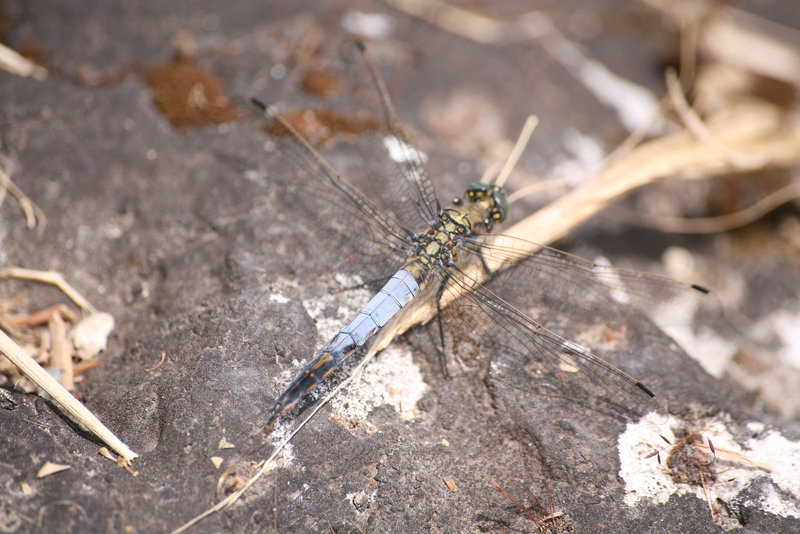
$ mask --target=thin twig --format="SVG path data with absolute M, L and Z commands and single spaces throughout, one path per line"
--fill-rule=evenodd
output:
M 68 283 L 61 273 L 54 271 L 45 271 L 29 269 L 17 267 L 7 267 L 0 269 L 0 278 L 12 278 L 29 280 L 54 285 L 59 289 L 78 306 L 87 312 L 92 314 L 97 312 L 93 305 Z
M 43 389 L 77 421 L 82 424 L 90 431 L 129 462 L 138 456 L 124 443 L 118 438 L 89 410 L 73 396 L 35 361 L 24 353 L 23 349 L 4 333 L 0 330 L 0 351 L 10 359 L 12 363 L 20 369 L 23 374 Z
M 17 201 L 26 218 L 27 228 L 32 229 L 38 226 L 39 235 L 43 232 L 46 225 L 46 217 L 43 211 L 33 202 L 25 194 L 9 177 L 4 170 L 0 169 L 0 191 L 4 195 L 6 190 L 11 193 Z M 0 205 L 2 202 L 2 196 L 0 196 Z
M 642 227 L 655 229 L 665 233 L 696 234 L 710 234 L 728 231 L 749 224 L 783 204 L 800 198 L 800 183 L 796 182 L 789 184 L 770 193 L 751 205 L 739 211 L 718 216 L 697 218 L 669 217 L 654 215 L 649 215 L 647 220 L 643 220 L 638 215 L 620 208 L 614 208 L 612 215 L 616 220 Z
M 162 350 L 160 360 L 154 367 L 143 369 L 143 372 L 148 372 L 146 373 L 152 372 L 156 370 L 161 367 L 161 366 L 164 362 L 166 358 L 166 353 Z
M 762 168 L 766 163 L 763 157 L 759 155 L 746 156 L 722 143 L 707 127 L 699 116 L 688 104 L 676 72 L 673 68 L 667 68 L 665 75 L 666 83 L 671 103 L 686 127 L 690 131 L 701 141 L 708 146 L 717 150 L 727 158 L 735 166 L 743 170 Z
M 529 115 L 517 140 L 513 148 L 500 172 L 493 183 L 502 188 L 514 168 L 517 164 L 524 150 L 529 143 L 531 137 L 535 129 L 539 123 L 539 118 L 534 115 Z

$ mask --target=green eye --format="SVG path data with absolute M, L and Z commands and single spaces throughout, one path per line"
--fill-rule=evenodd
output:
M 468 187 L 466 191 L 465 196 L 472 198 L 476 198 L 480 196 L 483 196 L 490 192 L 492 188 L 490 185 L 479 182 L 475 182 Z
M 493 192 L 493 195 L 495 207 L 492 214 L 496 221 L 501 222 L 507 218 L 509 209 L 509 205 L 504 191 L 500 188 L 496 188 Z

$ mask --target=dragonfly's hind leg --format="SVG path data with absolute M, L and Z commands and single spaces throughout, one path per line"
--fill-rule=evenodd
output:
M 440 286 L 437 291 L 436 297 L 437 317 L 437 322 L 439 334 L 439 342 L 436 347 L 439 355 L 440 364 L 443 375 L 448 380 L 450 377 L 447 367 L 447 362 L 445 350 L 444 324 L 441 303 L 444 292 L 451 275 L 447 274 L 442 281 Z
M 441 302 L 448 283 L 453 273 L 447 273 L 444 277 L 438 290 L 436 295 L 437 321 L 439 336 L 439 342 L 436 346 L 440 361 L 440 367 L 445 378 L 449 379 L 450 375 L 447 366 L 447 361 L 445 349 L 444 323 Z M 477 248 L 476 252 L 482 267 L 487 276 L 495 274 L 489 267 L 483 255 L 483 251 Z

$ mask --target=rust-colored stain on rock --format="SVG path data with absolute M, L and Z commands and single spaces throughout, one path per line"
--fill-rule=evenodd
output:
M 152 67 L 145 72 L 145 79 L 152 89 L 154 102 L 163 115 L 177 128 L 198 127 L 235 121 L 241 116 L 240 110 L 233 106 L 224 91 L 221 81 L 216 77 L 200 68 L 191 59 L 177 58 Z
M 318 145 L 323 145 L 328 143 L 338 136 L 354 136 L 362 133 L 381 131 L 385 129 L 383 122 L 375 117 L 355 117 L 342 114 L 326 109 L 312 109 L 306 108 L 293 111 L 280 115 L 285 121 L 313 144 Z M 264 127 L 265 132 L 275 137 L 282 137 L 288 135 L 286 128 L 277 120 L 273 119 L 266 123 Z
M 313 69 L 305 72 L 301 77 L 299 81 L 300 86 L 304 91 L 321 99 L 327 100 L 332 98 L 341 92 L 342 88 L 342 82 L 340 78 L 334 74 L 320 69 Z

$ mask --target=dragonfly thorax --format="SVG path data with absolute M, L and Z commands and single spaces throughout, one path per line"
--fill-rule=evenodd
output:
M 500 186 L 475 183 L 468 188 L 464 196 L 466 203 L 458 199 L 451 208 L 441 209 L 430 226 L 413 235 L 412 260 L 425 270 L 435 267 L 443 271 L 458 262 L 458 258 L 465 240 L 477 231 L 482 232 L 489 232 L 495 222 L 501 222 L 507 217 L 508 205 L 504 192 Z
M 441 209 L 436 218 L 430 226 L 424 228 L 413 236 L 413 261 L 417 262 L 427 270 L 432 267 L 445 270 L 458 260 L 459 249 L 465 238 L 472 233 L 473 221 L 474 217 L 469 217 L 465 207 Z

